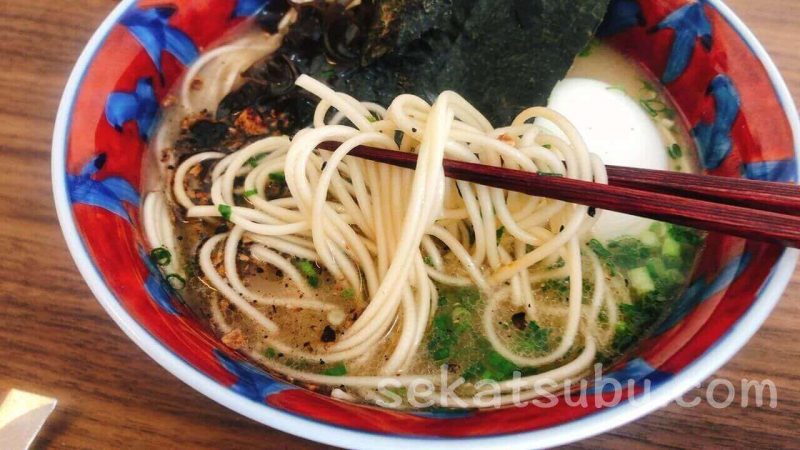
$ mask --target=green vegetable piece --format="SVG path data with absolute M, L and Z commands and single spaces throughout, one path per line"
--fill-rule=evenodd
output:
M 477 361 L 469 366 L 462 374 L 462 377 L 467 381 L 471 382 L 476 381 L 482 378 L 483 374 L 486 372 L 486 368 L 482 361 Z
M 270 359 L 274 359 L 277 357 L 277 353 L 275 349 L 271 347 L 269 347 L 264 351 L 264 355 L 268 358 Z
M 515 371 L 520 370 L 516 365 L 495 351 L 490 351 L 486 358 L 486 364 L 491 372 L 489 378 L 498 381 L 507 379 L 512 377 Z
M 269 173 L 269 179 L 274 183 L 284 186 L 286 185 L 285 173 L 282 171 L 279 172 Z
M 330 79 L 335 77 L 336 73 L 334 69 L 329 69 L 321 72 L 320 71 L 320 76 L 324 78 L 323 82 L 324 81 L 330 80 Z
M 230 220 L 232 212 L 232 210 L 231 206 L 225 204 L 221 204 L 218 206 L 218 210 L 222 217 L 227 220 Z
M 612 255 L 611 260 L 618 266 L 623 269 L 631 269 L 643 265 L 651 256 L 651 252 L 639 239 L 628 237 L 609 242 L 607 247 Z
M 481 297 L 480 293 L 477 288 L 471 287 L 442 287 L 440 290 L 440 299 L 443 295 L 446 299 L 445 304 L 459 304 L 468 310 L 472 311 L 480 299 Z
M 451 316 L 446 313 L 440 313 L 435 316 L 433 321 L 428 344 L 428 352 L 432 359 L 437 362 L 442 361 L 450 357 L 451 353 L 451 349 L 456 343 L 458 339 L 457 333 Z
M 452 309 L 452 316 L 454 327 L 458 332 L 465 331 L 471 327 L 471 318 L 472 314 L 469 310 L 461 306 L 458 306 Z
M 667 226 L 665 223 L 661 222 L 654 222 L 650 227 L 650 231 L 651 231 L 657 235 L 655 236 L 661 237 L 665 236 L 667 232 Z
M 186 284 L 186 280 L 182 276 L 173 273 L 166 276 L 166 280 L 172 289 L 177 290 L 182 290 Z
M 541 289 L 546 292 L 553 292 L 560 295 L 567 295 L 569 291 L 570 285 L 568 278 L 562 278 L 560 279 L 550 279 L 541 284 Z
M 596 253 L 599 258 L 606 259 L 612 256 L 611 252 L 606 249 L 601 242 L 596 239 L 592 239 L 588 242 L 588 246 Z
M 250 197 L 258 195 L 258 191 L 255 189 L 251 189 L 253 190 L 248 190 L 244 192 L 244 197 Z
M 258 166 L 260 163 L 267 155 L 266 153 L 262 153 L 262 154 L 255 155 L 248 159 L 247 164 L 254 168 Z
M 431 267 L 435 267 L 434 266 L 433 258 L 429 256 L 425 256 L 424 258 L 423 256 L 423 262 L 427 265 Z
M 640 241 L 646 246 L 650 248 L 654 248 L 660 246 L 660 241 L 658 236 L 655 232 L 651 231 L 647 231 L 642 233 L 640 237 Z
M 300 259 L 295 263 L 298 269 L 306 278 L 308 282 L 311 286 L 315 288 L 319 287 L 320 280 L 319 279 L 319 274 L 314 264 L 310 261 L 304 259 Z
M 441 347 L 436 349 L 435 349 L 431 356 L 434 361 L 442 361 L 447 359 L 450 355 L 450 349 L 447 347 Z
M 655 258 L 648 261 L 646 266 L 649 274 L 653 279 L 656 279 L 665 277 L 667 273 L 667 269 L 663 260 Z
M 655 285 L 646 267 L 639 267 L 629 271 L 628 276 L 631 288 L 633 288 L 637 293 L 642 294 L 655 290 Z
M 683 152 L 681 146 L 677 143 L 667 148 L 668 154 L 670 158 L 675 160 L 679 159 L 683 156 Z
M 352 288 L 347 288 L 343 290 L 341 294 L 342 298 L 346 299 L 347 300 L 351 300 L 355 298 L 355 290 Z
M 662 245 L 662 254 L 666 257 L 681 258 L 681 244 L 670 236 L 667 236 Z
M 702 241 L 702 236 L 697 231 L 690 228 L 674 225 L 670 225 L 667 230 L 668 235 L 679 243 L 686 244 L 695 247 L 699 245 Z
M 323 373 L 324 375 L 329 376 L 338 377 L 347 375 L 347 371 L 346 367 L 343 363 L 339 363 L 327 369 Z
M 524 352 L 537 354 L 547 352 L 550 348 L 550 329 L 541 327 L 534 321 L 530 321 L 517 342 L 517 347 Z
M 171 253 L 164 247 L 159 247 L 152 250 L 150 254 L 150 260 L 155 264 L 159 266 L 166 266 L 170 264 L 171 260 Z

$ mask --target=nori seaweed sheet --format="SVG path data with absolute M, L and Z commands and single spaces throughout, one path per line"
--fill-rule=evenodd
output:
M 276 79 L 282 87 L 290 76 L 305 73 L 357 98 L 387 105 L 399 94 L 410 93 L 420 96 L 431 102 L 444 90 L 455 90 L 478 108 L 495 125 L 507 124 L 526 107 L 545 104 L 554 85 L 565 76 L 576 55 L 589 44 L 606 11 L 609 0 L 362 0 L 361 5 L 347 10 L 341 3 L 316 2 L 300 8 L 300 15 L 278 52 L 271 60 L 249 70 L 247 76 L 251 81 L 222 101 L 217 118 L 237 113 L 248 103 L 256 102 L 262 109 L 276 99 L 285 104 L 292 98 L 301 99 L 306 94 L 289 89 L 270 93 L 268 86 L 274 86 Z M 295 116 L 299 119 L 310 114 L 306 105 Z
M 508 123 L 524 108 L 545 103 L 555 84 L 565 76 L 575 57 L 591 40 L 607 9 L 608 0 L 394 0 L 381 3 L 382 10 L 390 10 L 391 21 L 381 20 L 382 33 L 372 33 L 370 55 L 382 56 L 365 68 L 367 72 L 378 70 L 393 74 L 392 81 L 375 84 L 375 77 L 367 73 L 355 75 L 345 84 L 359 92 L 368 92 L 371 86 L 374 99 L 385 103 L 401 91 L 413 93 L 431 101 L 443 90 L 452 90 L 461 94 L 496 124 Z

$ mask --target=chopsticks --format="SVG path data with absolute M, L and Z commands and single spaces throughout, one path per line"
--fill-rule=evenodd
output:
M 715 231 L 745 238 L 773 243 L 789 247 L 800 248 L 800 188 L 790 184 L 765 182 L 661 171 L 607 166 L 609 177 L 608 185 L 479 164 L 444 160 L 445 176 L 497 188 L 615 211 L 710 231 Z M 349 155 L 374 161 L 412 169 L 416 167 L 417 154 L 360 146 L 350 151 Z M 339 147 L 339 142 L 323 142 L 318 148 L 332 151 Z

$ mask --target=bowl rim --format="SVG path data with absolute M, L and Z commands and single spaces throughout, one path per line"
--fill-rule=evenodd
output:
M 135 4 L 137 0 L 123 0 L 105 18 L 81 53 L 70 75 L 60 102 L 53 135 L 51 165 L 53 192 L 58 219 L 69 250 L 81 274 L 100 304 L 127 336 L 149 356 L 170 373 L 200 393 L 235 412 L 268 426 L 300 437 L 327 444 L 360 448 L 412 448 L 423 444 L 430 449 L 458 448 L 467 449 L 501 448 L 505 449 L 540 448 L 567 444 L 605 432 L 633 421 L 669 403 L 705 380 L 737 353 L 759 329 L 780 299 L 796 267 L 800 250 L 786 249 L 773 267 L 771 273 L 758 292 L 756 301 L 743 315 L 714 345 L 667 381 L 653 390 L 648 402 L 627 402 L 567 423 L 537 430 L 496 436 L 452 438 L 402 436 L 361 431 L 315 421 L 245 398 L 202 373 L 167 348 L 138 323 L 125 309 L 107 285 L 93 263 L 77 229 L 66 187 L 66 156 L 72 111 L 85 74 L 96 54 L 122 15 Z M 706 0 L 729 22 L 763 65 L 775 90 L 792 130 L 796 157 L 800 157 L 800 118 L 788 88 L 773 61 L 751 31 L 722 0 Z

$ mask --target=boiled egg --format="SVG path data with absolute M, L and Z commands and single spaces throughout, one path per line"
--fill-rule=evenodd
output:
M 636 100 L 606 82 L 585 78 L 567 78 L 556 85 L 548 101 L 548 107 L 565 116 L 578 130 L 590 151 L 600 157 L 605 164 L 650 169 L 667 170 L 669 166 L 666 144 L 653 121 Z M 648 229 L 653 220 L 613 212 L 605 211 L 592 230 L 596 238 L 606 241 L 628 235 L 637 236 Z M 544 119 L 537 119 L 536 123 L 553 134 L 566 138 L 553 123 Z

